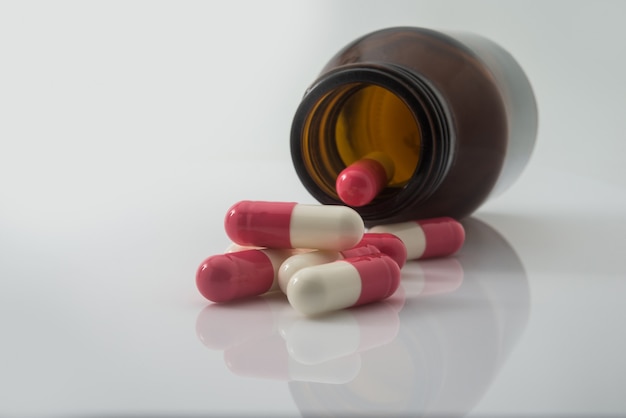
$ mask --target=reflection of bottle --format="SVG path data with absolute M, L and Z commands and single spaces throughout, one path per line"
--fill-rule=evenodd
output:
M 291 393 L 303 416 L 349 416 L 372 415 L 407 416 L 462 416 L 468 413 L 483 396 L 527 322 L 529 305 L 529 291 L 524 268 L 515 252 L 505 240 L 487 225 L 471 217 L 464 222 L 468 238 L 457 259 L 463 269 L 463 280 L 454 292 L 433 297 L 413 296 L 417 292 L 407 289 L 407 298 L 400 314 L 401 324 L 398 337 L 390 343 L 361 354 L 361 370 L 353 380 L 343 385 L 329 385 L 299 382 L 289 382 Z M 436 269 L 454 271 L 455 266 L 442 264 Z M 425 278 L 428 265 L 423 265 Z M 411 280 L 420 280 L 417 273 Z
M 386 160 L 393 162 L 393 174 L 383 190 L 370 202 L 356 208 L 368 225 L 444 216 L 461 218 L 473 212 L 490 194 L 501 192 L 518 177 L 527 162 L 535 142 L 537 127 L 537 109 L 531 87 L 522 70 L 510 54 L 494 43 L 476 35 L 438 32 L 416 28 L 392 28 L 372 33 L 354 41 L 335 55 L 306 93 L 294 117 L 291 137 L 292 157 L 298 175 L 309 192 L 323 204 L 342 204 L 335 188 L 337 177 L 348 166 L 374 154 L 386 156 Z

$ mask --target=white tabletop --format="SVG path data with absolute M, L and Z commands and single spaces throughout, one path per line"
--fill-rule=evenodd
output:
M 219 7 L 212 3 L 1 3 L 0 18 L 0 417 L 238 416 L 590 416 L 626 414 L 626 336 L 622 328 L 626 312 L 626 180 L 623 114 L 626 104 L 623 3 L 545 2 L 527 8 L 526 3 L 402 2 L 353 2 L 259 3 Z M 195 288 L 195 270 L 204 258 L 224 251 L 229 243 L 221 223 L 228 207 L 240 199 L 315 202 L 296 178 L 289 156 L 288 137 L 291 118 L 301 96 L 327 58 L 348 41 L 375 28 L 405 25 L 469 29 L 501 42 L 517 57 L 535 86 L 541 113 L 541 130 L 535 153 L 522 177 L 503 195 L 488 202 L 464 223 L 468 239 L 457 255 L 447 258 L 406 264 L 399 291 L 386 301 L 311 320 L 298 315 L 279 293 L 222 306 L 206 301 Z

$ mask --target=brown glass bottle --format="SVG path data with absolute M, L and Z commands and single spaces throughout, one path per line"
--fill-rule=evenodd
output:
M 490 196 L 502 192 L 518 177 L 530 157 L 537 135 L 537 108 L 531 86 L 523 71 L 510 54 L 490 40 L 473 34 L 437 32 L 428 29 L 403 27 L 380 30 L 359 38 L 338 52 L 324 68 L 318 78 L 306 92 L 294 118 L 291 135 L 291 154 L 297 174 L 306 188 L 316 199 L 325 204 L 343 204 L 335 189 L 336 178 L 345 167 L 373 152 L 383 152 L 394 161 L 395 171 L 386 188 L 369 204 L 356 208 L 368 225 L 397 222 L 441 216 L 449 216 L 459 219 L 471 214 Z

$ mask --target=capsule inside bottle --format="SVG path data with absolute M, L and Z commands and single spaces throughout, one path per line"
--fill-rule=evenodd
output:
M 389 89 L 365 80 L 339 86 L 311 112 L 307 114 L 304 126 L 311 127 L 314 123 L 320 125 L 314 129 L 303 129 L 301 140 L 302 160 L 308 173 L 317 186 L 323 188 L 325 193 L 353 207 L 361 207 L 398 192 L 410 181 L 418 166 L 422 153 L 420 124 L 404 99 Z M 369 178 L 366 185 L 355 193 L 354 188 L 341 184 L 346 173 Z
M 349 206 L 358 207 L 363 206 L 371 202 L 388 185 L 394 174 L 394 166 L 393 162 L 386 154 L 379 152 L 374 152 L 351 164 L 342 171 L 337 178 L 336 185 L 337 194 L 342 201 Z

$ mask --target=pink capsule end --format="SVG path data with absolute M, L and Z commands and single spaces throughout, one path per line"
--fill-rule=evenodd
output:
M 424 252 L 420 258 L 430 258 L 447 256 L 456 253 L 462 246 L 465 239 L 465 234 L 463 226 L 457 220 L 447 217 L 441 217 L 416 221 L 420 226 L 424 232 L 426 244 Z
M 395 235 L 390 233 L 365 233 L 363 237 L 356 247 L 372 245 L 379 249 L 379 251 L 392 258 L 398 265 L 401 269 L 403 267 L 407 259 L 407 250 L 405 245 L 401 239 Z
M 384 166 L 378 162 L 372 159 L 365 158 L 357 161 L 344 169 L 339 175 L 336 181 L 336 190 L 341 200 L 349 206 L 358 207 L 363 206 L 371 202 L 380 192 L 386 185 L 388 180 Z
M 202 262 L 197 271 L 196 278 L 196 285 L 201 294 L 209 300 L 216 302 L 225 302 L 262 294 L 268 291 L 273 285 L 275 273 L 270 259 L 260 250 L 247 250 L 239 252 L 216 255 L 208 258 Z
M 357 245 L 350 249 L 339 252 L 343 258 L 346 259 L 370 255 L 380 254 L 382 252 L 375 246 L 366 243 L 362 245 Z
M 252 246 L 276 248 L 291 248 L 290 235 L 290 226 L 291 214 L 296 203 L 291 202 L 239 201 L 228 210 L 224 222 L 225 231 L 230 239 L 237 244 L 247 246 Z
M 361 292 L 357 301 L 353 306 L 360 305 L 384 299 L 392 295 L 398 289 L 400 282 L 400 269 L 397 263 L 388 256 L 381 254 L 379 255 L 365 256 L 357 258 L 344 260 L 349 262 L 355 267 L 359 274 L 361 281 Z

